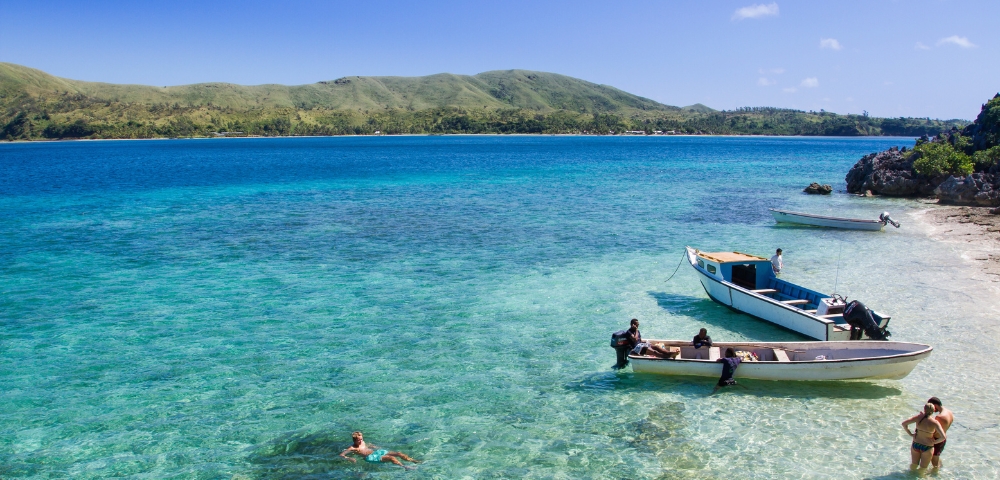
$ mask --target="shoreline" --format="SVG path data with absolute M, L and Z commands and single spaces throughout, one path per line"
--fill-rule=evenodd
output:
M 913 219 L 925 228 L 927 236 L 932 240 L 959 246 L 961 258 L 971 264 L 975 264 L 976 275 L 984 275 L 986 280 L 992 283 L 995 290 L 1000 294 L 1000 215 L 989 213 L 990 207 L 953 206 L 927 203 L 928 207 L 913 213 Z
M 303 135 L 247 136 L 211 136 L 132 138 L 73 138 L 22 140 L 0 140 L 0 144 L 67 142 L 135 141 L 172 140 L 207 140 L 230 139 L 280 139 L 303 138 L 338 138 L 381 137 L 413 137 L 436 136 L 496 136 L 513 137 L 517 136 L 536 137 L 631 137 L 639 138 L 652 137 L 731 137 L 735 138 L 748 137 L 779 138 L 842 138 L 849 139 L 872 138 L 889 138 L 916 139 L 916 136 L 872 135 L 846 136 L 828 135 L 783 135 L 739 134 L 625 134 L 541 133 L 409 133 L 401 134 L 364 134 L 342 135 Z

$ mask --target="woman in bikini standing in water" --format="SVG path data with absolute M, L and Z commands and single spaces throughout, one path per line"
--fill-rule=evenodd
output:
M 931 416 L 937 411 L 933 404 L 928 403 L 924 405 L 923 413 L 918 414 L 902 422 L 903 428 L 912 439 L 911 450 L 911 469 L 918 468 L 926 468 L 930 462 L 934 445 L 946 441 L 945 433 L 939 422 Z M 908 425 L 915 423 L 915 432 L 911 433 Z M 939 435 L 936 439 L 935 434 Z

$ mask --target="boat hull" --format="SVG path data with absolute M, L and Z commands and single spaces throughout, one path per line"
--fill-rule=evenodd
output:
M 831 217 L 779 210 L 773 209 L 769 209 L 777 223 L 787 223 L 845 229 L 875 231 L 882 231 L 885 225 L 882 221 L 875 220 L 855 219 Z
M 773 323 L 787 329 L 818 340 L 829 341 L 850 339 L 850 331 L 837 327 L 836 322 L 811 315 L 802 310 L 748 290 L 726 281 L 719 279 L 697 266 L 695 249 L 687 248 L 689 261 L 698 274 L 699 280 L 709 297 L 716 302 L 759 319 Z
M 754 362 L 742 362 L 736 371 L 735 378 L 782 381 L 820 381 L 898 379 L 906 377 L 920 362 L 929 357 L 933 349 L 928 345 L 899 342 L 869 341 L 847 341 L 843 342 L 791 342 L 747 344 L 733 343 L 715 343 L 721 350 L 730 347 L 760 352 L 762 358 L 767 358 L 767 351 L 776 348 L 788 351 L 798 351 L 802 353 L 791 353 L 792 361 L 769 360 Z M 635 373 L 684 376 L 720 377 L 722 368 L 719 362 L 705 358 L 685 358 L 692 348 L 688 347 L 680 359 L 667 359 L 639 356 L 628 357 Z M 824 355 L 827 360 L 815 360 L 816 355 Z

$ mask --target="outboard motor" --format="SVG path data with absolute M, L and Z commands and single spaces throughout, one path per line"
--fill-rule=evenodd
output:
M 610 345 L 616 352 L 617 362 L 614 368 L 619 369 L 624 368 L 629 362 L 627 356 L 631 349 L 631 346 L 628 340 L 628 330 L 620 330 L 612 334 Z
M 884 212 L 880 215 L 879 220 L 883 225 L 890 224 L 897 228 L 901 225 L 890 217 L 888 212 Z
M 856 300 L 854 300 L 848 303 L 844 311 L 843 316 L 846 322 L 851 325 L 851 340 L 860 340 L 863 331 L 871 340 L 887 340 L 891 333 L 884 328 L 881 328 L 874 318 L 870 310 L 862 303 Z

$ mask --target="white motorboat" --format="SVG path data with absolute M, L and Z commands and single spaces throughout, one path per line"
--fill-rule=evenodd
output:
M 884 340 L 890 335 L 886 330 L 890 317 L 860 306 L 869 314 L 864 321 L 855 321 L 853 326 L 843 314 L 851 306 L 840 296 L 823 294 L 777 278 L 768 259 L 737 252 L 703 252 L 686 246 L 688 260 L 697 273 L 705 291 L 711 299 L 732 309 L 769 322 L 818 340 L 830 341 L 867 339 Z
M 889 216 L 888 212 L 884 212 L 880 215 L 878 220 L 858 219 L 825 216 L 799 212 L 796 212 L 774 209 L 769 209 L 777 223 L 788 223 L 846 229 L 877 231 L 882 231 L 886 224 L 890 224 L 899 229 L 899 223 L 895 221 Z
M 780 342 L 716 342 L 712 347 L 694 348 L 690 341 L 656 340 L 647 340 L 650 344 L 666 347 L 679 347 L 679 355 L 672 359 L 649 356 L 628 355 L 634 372 L 669 375 L 720 377 L 722 369 L 718 360 L 730 346 L 738 352 L 751 352 L 757 356 L 758 361 L 742 361 L 735 373 L 735 378 L 808 381 L 827 380 L 876 379 L 900 379 L 906 377 L 919 362 L 930 356 L 933 347 L 923 344 L 887 341 Z

